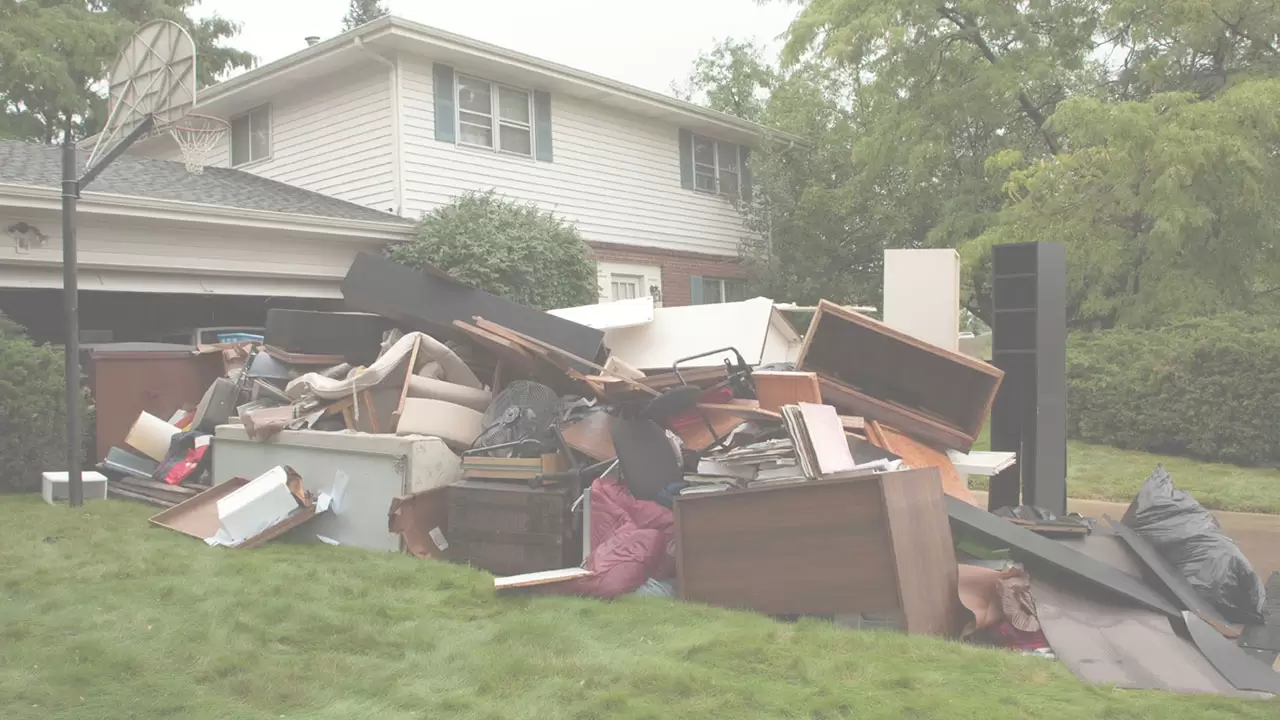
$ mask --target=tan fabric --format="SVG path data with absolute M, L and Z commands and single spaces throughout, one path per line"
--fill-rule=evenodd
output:
M 400 418 L 396 431 L 397 435 L 418 435 L 439 437 L 454 449 L 469 449 L 481 433 L 483 415 L 479 412 L 463 406 L 437 400 L 414 398 L 405 398 L 404 411 Z
M 428 377 L 420 377 L 416 375 L 409 378 L 409 397 L 439 400 L 454 403 L 482 412 L 486 410 L 492 399 L 491 393 L 486 390 L 473 388 Z
M 1014 568 L 1000 571 L 978 566 L 961 564 L 959 568 L 959 594 L 961 602 L 972 618 L 961 631 L 962 637 L 1007 620 L 1018 630 L 1029 632 L 1041 629 L 1035 613 L 1035 605 L 1030 592 L 1030 578 L 1024 571 Z

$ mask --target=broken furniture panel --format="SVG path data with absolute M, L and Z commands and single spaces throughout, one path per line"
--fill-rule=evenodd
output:
M 958 570 L 937 471 L 931 468 L 836 480 L 820 480 L 797 484 L 678 497 L 675 504 L 679 586 L 681 599 L 778 615 L 839 615 L 859 613 L 902 614 L 908 632 L 951 637 L 958 631 Z
M 991 410 L 991 450 L 1018 452 L 1020 462 L 992 478 L 988 508 L 993 510 L 1003 506 L 1033 505 L 1063 516 L 1066 512 L 1067 429 L 1066 328 L 1067 301 L 1066 250 L 1061 243 L 1036 242 L 996 245 L 992 250 L 993 278 L 993 312 L 992 363 L 1007 373 Z
M 560 569 L 579 565 L 581 547 L 570 506 L 578 494 L 568 487 L 532 488 L 524 485 L 496 482 L 464 481 L 452 485 L 449 490 L 448 539 L 450 560 L 486 570 L 500 577 Z
M 446 336 L 457 335 L 453 322 L 460 320 L 468 322 L 475 316 L 480 316 L 589 360 L 600 358 L 604 336 L 603 332 L 510 301 L 462 284 L 440 271 L 423 273 L 371 253 L 359 253 L 341 284 L 346 305 L 355 310 L 382 315 L 410 329 Z
M 876 420 L 920 440 L 932 442 L 944 448 L 968 451 L 979 435 L 1004 373 L 995 367 L 963 355 L 938 348 L 828 301 L 821 301 L 811 324 L 797 365 L 799 370 L 818 373 L 824 401 L 849 414 Z
M 268 310 L 264 343 L 292 354 L 340 356 L 351 365 L 368 365 L 378 357 L 384 331 L 389 328 L 389 323 L 379 315 L 355 312 L 329 312 L 273 308 Z
M 655 314 L 654 298 L 650 296 L 547 311 L 550 314 L 589 327 L 605 331 L 642 325 L 653 322 Z

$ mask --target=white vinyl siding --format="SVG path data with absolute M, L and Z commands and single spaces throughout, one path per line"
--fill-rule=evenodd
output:
M 384 66 L 370 65 L 305 85 L 271 99 L 270 107 L 270 158 L 241 166 L 243 171 L 384 211 L 395 211 L 394 151 L 392 137 L 392 112 L 389 72 Z M 136 153 L 180 162 L 181 156 L 174 141 L 167 135 L 140 144 Z M 218 144 L 206 164 L 213 167 L 229 167 L 231 141 Z
M 358 252 L 379 252 L 386 244 L 385 240 L 267 230 L 226 225 L 215 226 L 196 223 L 160 224 L 153 220 L 114 215 L 97 216 L 82 212 L 77 222 L 78 257 L 81 290 L 98 290 L 216 294 L 278 295 L 306 297 L 341 297 L 341 281 Z M 6 226 L 19 219 L 49 230 L 51 236 L 44 246 L 0 262 L 0 287 L 60 287 L 61 239 L 56 211 L 36 212 L 0 217 Z
M 515 162 L 499 153 L 477 152 L 435 139 L 432 66 L 429 60 L 402 55 L 403 158 L 405 215 L 412 218 L 445 204 L 466 190 L 493 190 L 517 200 L 530 201 L 577 224 L 586 241 L 728 256 L 735 256 L 746 233 L 740 215 L 726 199 L 681 188 L 678 127 L 558 93 L 552 96 L 552 128 L 555 162 Z M 472 78 L 465 67 L 457 67 L 457 78 Z

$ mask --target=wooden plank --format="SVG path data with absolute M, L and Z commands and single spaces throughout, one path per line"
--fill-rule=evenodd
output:
M 1058 542 L 1041 536 L 958 499 L 948 496 L 945 500 L 948 514 L 953 524 L 953 532 L 956 525 L 1002 547 L 1010 547 L 1015 557 L 1030 566 L 1033 576 L 1037 569 L 1064 573 L 1083 584 L 1098 588 L 1112 595 L 1135 602 L 1142 606 L 1175 618 L 1180 617 L 1180 610 L 1158 593 L 1126 573 L 1091 558 Z
M 505 591 L 514 589 L 549 585 L 582 578 L 593 577 L 597 573 L 580 568 L 567 568 L 565 569 L 544 571 L 504 577 L 494 577 L 494 583 L 495 591 Z
M 342 355 L 321 355 L 293 353 L 268 345 L 264 345 L 263 350 L 272 357 L 282 362 L 297 365 L 310 365 L 333 366 L 347 363 Z
M 1103 518 L 1107 521 L 1133 552 L 1144 564 L 1151 574 L 1181 603 L 1184 608 L 1193 612 L 1225 637 L 1233 639 L 1240 637 L 1241 628 L 1233 625 L 1221 615 L 1213 605 L 1203 599 L 1199 595 L 1182 574 L 1169 564 L 1149 542 L 1130 527 L 1104 514 Z
M 501 362 L 527 373 L 533 370 L 536 362 L 534 357 L 521 347 L 504 338 L 460 320 L 454 321 L 454 327 L 488 350 Z M 509 366 L 506 370 L 513 369 Z

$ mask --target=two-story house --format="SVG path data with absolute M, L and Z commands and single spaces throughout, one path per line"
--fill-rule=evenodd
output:
M 667 306 L 743 299 L 744 290 L 737 258 L 746 230 L 736 203 L 751 200 L 750 148 L 764 142 L 795 142 L 797 138 L 660 94 L 394 17 L 387 16 L 201 91 L 198 112 L 228 120 L 231 132 L 205 164 L 233 168 L 414 220 L 467 190 L 489 190 L 538 205 L 576 223 L 597 259 L 602 301 L 651 295 Z M 169 136 L 159 135 L 135 145 L 133 153 L 178 161 L 179 149 Z

